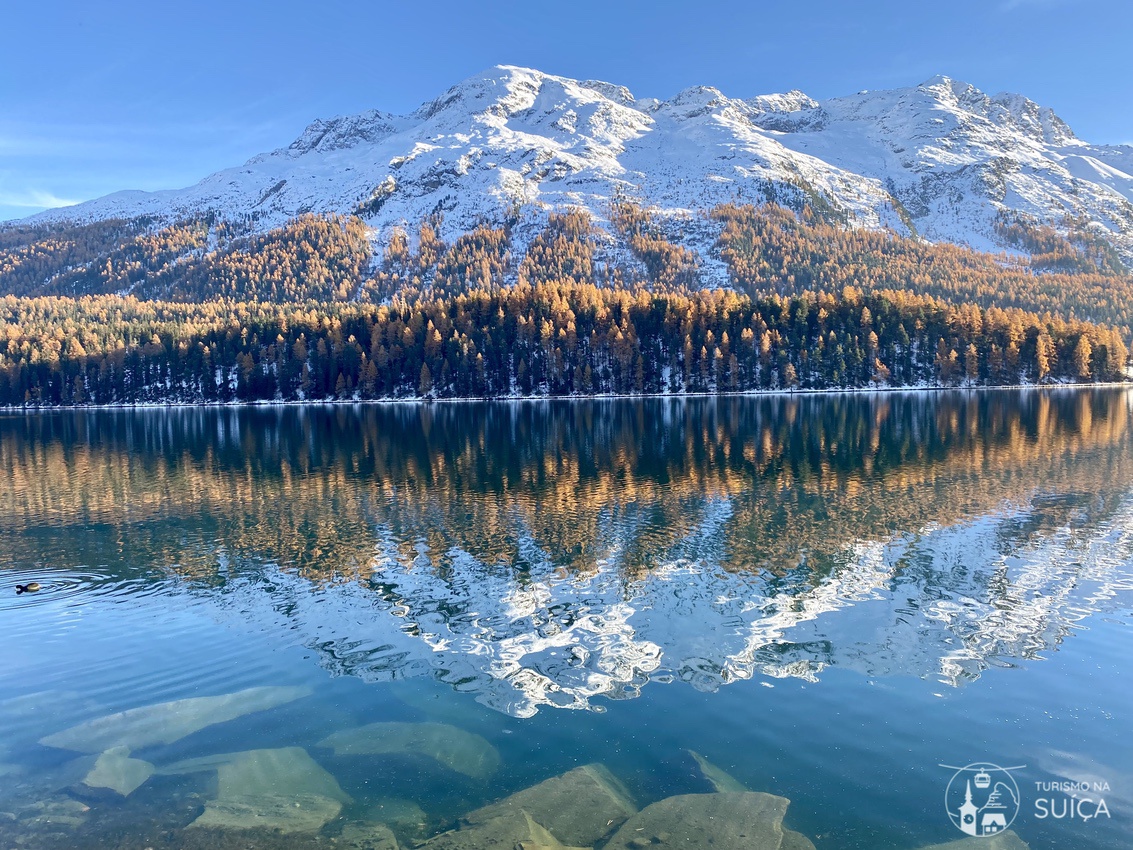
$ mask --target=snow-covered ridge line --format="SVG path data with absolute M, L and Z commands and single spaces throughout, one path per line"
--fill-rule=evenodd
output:
M 691 87 L 666 100 L 638 99 L 625 87 L 597 81 L 579 81 L 518 67 L 500 66 L 469 78 L 406 116 L 376 111 L 312 122 L 294 143 L 212 175 L 184 190 L 121 193 L 33 216 L 36 221 L 86 221 L 151 214 L 165 220 L 212 211 L 228 218 L 251 217 L 263 231 L 305 212 L 362 214 L 380 245 L 392 226 L 412 226 L 431 213 L 444 212 L 446 239 L 466 231 L 482 221 L 499 221 L 518 207 L 530 213 L 580 206 L 602 223 L 616 192 L 637 197 L 664 216 L 686 216 L 724 202 L 821 199 L 855 227 L 884 228 L 991 251 L 1004 248 L 993 226 L 998 214 L 1015 211 L 1060 228 L 1071 217 L 1112 242 L 1126 259 L 1133 259 L 1133 147 L 1086 144 L 1051 110 L 1016 94 L 988 95 L 965 83 L 937 76 L 915 87 L 867 92 L 817 102 L 800 91 L 736 100 L 709 86 Z

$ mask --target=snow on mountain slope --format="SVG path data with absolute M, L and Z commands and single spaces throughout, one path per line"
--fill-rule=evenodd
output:
M 869 92 L 786 109 L 763 108 L 753 119 L 790 149 L 816 156 L 844 169 L 884 179 L 886 187 L 906 208 L 921 235 L 933 240 L 965 243 L 981 249 L 998 249 L 991 223 L 1000 210 L 1017 210 L 1054 225 L 1067 216 L 1084 218 L 1101 228 L 1128 258 L 1133 250 L 1133 147 L 1095 147 L 1080 141 L 1056 114 L 1017 94 L 988 96 L 971 86 L 940 76 L 913 88 Z
M 446 237 L 515 212 L 580 206 L 601 222 L 618 191 L 641 199 L 667 217 L 687 218 L 724 201 L 822 203 L 853 226 L 914 230 L 928 238 L 998 249 L 992 222 L 1000 210 L 1018 210 L 1055 225 L 1071 214 L 1091 221 L 1128 257 L 1133 257 L 1133 147 L 1092 146 L 1080 141 L 1054 113 L 1018 95 L 990 96 L 941 76 L 914 88 L 870 92 L 818 102 L 797 91 L 739 101 L 706 86 L 685 90 L 667 101 L 636 100 L 628 90 L 608 83 L 573 80 L 505 65 L 471 77 L 407 116 L 373 112 L 312 123 L 295 142 L 178 191 L 124 192 L 36 216 L 40 220 L 91 220 L 147 214 L 168 219 L 212 210 L 226 217 L 252 216 L 263 230 L 304 212 L 360 213 L 381 243 L 393 225 L 413 225 L 432 212 L 444 212 Z

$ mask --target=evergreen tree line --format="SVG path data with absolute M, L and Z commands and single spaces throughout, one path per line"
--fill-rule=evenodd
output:
M 795 211 L 776 205 L 721 205 L 692 220 L 665 219 L 623 195 L 610 202 L 607 227 L 598 227 L 584 210 L 550 213 L 541 232 L 515 245 L 513 219 L 498 225 L 483 224 L 447 243 L 442 237 L 443 223 L 439 213 L 409 228 L 392 228 L 383 234 L 384 251 L 374 255 L 367 226 L 358 217 L 305 214 L 267 233 L 251 234 L 254 222 L 207 217 L 161 225 L 146 219 L 77 225 L 0 228 L 0 294 L 27 296 L 119 294 L 160 301 L 388 302 L 392 299 L 455 294 L 481 288 L 562 280 L 659 291 L 692 291 L 707 286 L 708 258 L 682 243 L 692 231 L 717 242 L 708 252 L 726 263 L 731 286 L 757 299 L 767 293 L 793 295 L 808 291 L 841 291 L 846 285 L 866 291 L 903 289 L 960 304 L 1006 307 L 1117 326 L 1129 339 L 1133 332 L 1133 281 L 1113 247 L 1081 221 L 1065 220 L 1062 233 L 1018 213 L 1002 214 L 994 225 L 1002 242 L 1031 255 L 982 253 L 955 245 L 927 243 L 890 232 L 848 228 L 818 205 Z
M 606 393 L 678 393 L 921 385 L 945 386 L 1119 380 L 1128 352 L 1117 330 L 1009 309 L 951 306 L 934 298 L 896 291 L 750 296 L 723 290 L 689 292 L 612 289 L 567 280 L 479 288 L 376 305 L 370 303 L 156 302 L 118 296 L 0 299 L 0 405 L 41 405 L 533 395 L 554 396 Z
M 852 229 L 826 222 L 806 208 L 799 214 L 775 205 L 751 206 L 719 205 L 709 215 L 723 226 L 715 249 L 728 266 L 731 285 L 754 296 L 767 292 L 793 294 L 810 290 L 840 291 L 845 285 L 865 290 L 905 289 L 962 304 L 1019 308 L 1027 311 L 1115 325 L 1128 337 L 1133 331 L 1133 278 L 1126 271 L 1110 245 L 1100 249 L 1101 240 L 1077 232 L 1073 241 L 1018 217 L 999 221 L 999 231 L 1007 242 L 1037 252 L 1032 258 L 980 252 L 956 245 L 927 243 L 883 231 Z
M 1099 275 L 1123 275 L 1126 268 L 1112 244 L 1090 229 L 1090 223 L 1086 218 L 1065 217 L 1061 223 L 1065 235 L 1048 225 L 1041 224 L 1034 217 L 1018 211 L 999 211 L 994 224 L 995 233 L 1008 245 L 1028 252 L 1030 268 L 1045 271 Z

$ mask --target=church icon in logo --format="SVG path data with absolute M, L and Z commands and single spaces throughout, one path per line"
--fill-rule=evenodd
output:
M 989 763 L 980 762 L 958 768 L 950 765 L 940 765 L 955 771 L 946 789 L 946 809 L 952 822 L 961 832 L 974 837 L 992 836 L 1009 828 L 1018 813 L 1020 805 L 1020 795 L 1018 787 L 1010 772 L 1024 766 L 1005 768 Z

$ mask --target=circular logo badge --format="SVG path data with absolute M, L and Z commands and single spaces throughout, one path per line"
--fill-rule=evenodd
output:
M 990 763 L 975 763 L 956 770 L 947 787 L 945 797 L 946 810 L 954 825 L 964 834 L 975 837 L 992 836 L 1009 828 L 1017 815 L 1020 807 L 1020 795 L 1018 787 L 1009 770 Z

